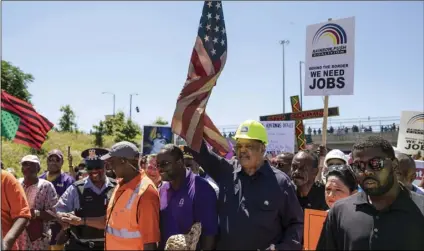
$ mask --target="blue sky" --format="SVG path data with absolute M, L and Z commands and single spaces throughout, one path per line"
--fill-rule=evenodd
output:
M 133 120 L 142 125 L 151 123 L 158 115 L 170 120 L 174 111 L 177 97 L 184 83 L 201 13 L 203 2 L 9 2 L 2 2 L 2 59 L 12 62 L 23 70 L 34 75 L 36 81 L 29 86 L 36 109 L 56 124 L 60 116 L 59 106 L 69 104 L 75 110 L 79 127 L 87 132 L 106 114 L 112 114 L 112 96 L 100 94 L 104 91 L 115 92 L 117 109 L 129 114 L 129 93 L 141 94 L 133 97 L 133 107 L 139 106 L 140 113 L 133 112 Z M 423 54 L 423 2 L 305 2 L 223 2 L 228 40 L 228 56 L 226 66 L 210 99 L 207 111 L 217 126 L 236 125 L 247 119 L 258 119 L 260 115 L 282 113 L 282 64 L 280 39 L 289 39 L 290 43 L 286 49 L 286 112 L 291 111 L 289 96 L 299 95 L 299 61 L 305 59 L 305 38 L 307 25 L 325 21 L 330 17 L 334 19 L 356 16 L 355 96 L 330 96 L 329 105 L 340 107 L 341 118 L 400 116 L 401 110 L 423 110 L 424 103 Z M 303 97 L 303 110 L 323 108 L 322 97 Z

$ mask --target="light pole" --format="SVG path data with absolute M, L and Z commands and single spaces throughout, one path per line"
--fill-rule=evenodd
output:
M 282 59 L 283 77 L 283 113 L 285 113 L 285 45 L 287 45 L 289 44 L 289 40 L 280 40 L 279 42 L 282 46 Z
M 113 116 L 115 116 L 115 94 L 110 92 L 102 92 L 102 94 L 109 94 L 113 95 Z
M 132 117 L 132 96 L 135 95 L 136 95 L 137 97 L 138 93 L 133 93 L 131 94 L 130 95 L 130 107 L 129 118 L 131 121 Z
M 302 95 L 303 95 L 302 92 L 302 64 L 304 64 L 304 62 L 303 61 L 299 61 L 299 72 L 300 76 L 299 74 L 300 78 L 300 105 L 303 110 Z

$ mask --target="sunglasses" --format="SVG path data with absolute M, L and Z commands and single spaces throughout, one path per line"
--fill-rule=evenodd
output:
M 343 172 L 348 171 L 352 173 L 354 173 L 354 171 L 351 166 L 347 165 L 330 165 L 323 174 L 325 176 L 327 176 L 329 172 L 335 171 L 339 171 Z
M 87 166 L 85 168 L 86 171 L 90 171 L 99 170 L 103 169 L 103 167 L 93 167 L 89 166 L 91 167 Z
M 59 162 L 62 160 L 60 158 L 56 157 L 50 157 L 46 160 L 49 162 Z
M 157 168 L 164 168 L 172 163 L 173 162 L 168 161 L 164 161 L 162 162 L 157 162 Z
M 358 162 L 353 162 L 351 165 L 354 169 L 360 172 L 365 172 L 365 171 L 368 166 L 371 170 L 375 171 L 379 171 L 383 169 L 385 165 L 384 164 L 386 158 L 382 158 L 376 157 L 365 162 L 357 161 Z

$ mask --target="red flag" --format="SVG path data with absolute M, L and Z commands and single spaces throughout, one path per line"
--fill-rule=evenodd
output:
M 204 4 L 197 37 L 195 43 L 190 62 L 187 80 L 178 98 L 177 103 L 172 122 L 172 128 L 173 132 L 182 137 L 193 150 L 199 151 L 201 144 L 203 138 L 214 148 L 224 155 L 230 150 L 227 142 L 205 112 L 206 106 L 209 98 L 219 76 L 225 65 L 227 52 L 227 40 L 222 5 L 221 1 L 209 1 Z
M 16 134 L 13 139 L 15 143 L 23 144 L 36 149 L 40 149 L 46 138 L 47 134 L 53 126 L 53 124 L 43 116 L 36 112 L 32 105 L 7 93 L 3 89 L 1 92 L 1 105 L 2 113 L 5 112 L 11 114 L 19 120 L 19 125 L 17 129 Z M 2 127 L 5 126 L 2 122 Z

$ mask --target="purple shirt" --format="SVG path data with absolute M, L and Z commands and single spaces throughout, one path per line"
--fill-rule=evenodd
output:
M 51 181 L 55 189 L 58 196 L 58 198 L 60 198 L 67 188 L 72 185 L 75 181 L 69 174 L 65 173 L 61 173 L 55 180 Z M 56 237 L 58 233 L 59 233 L 61 229 L 61 225 L 57 222 L 52 222 L 50 226 L 51 228 L 51 232 L 52 236 L 51 238 L 50 245 L 55 245 L 56 243 Z M 42 174 L 39 178 L 47 180 L 47 172 L 46 172 Z
M 207 180 L 199 176 L 197 176 L 190 171 L 187 171 L 186 179 L 180 189 L 176 191 L 173 190 L 168 182 L 164 182 L 162 186 L 159 189 L 161 207 L 160 210 L 160 219 L 161 241 L 159 247 L 159 249 L 163 250 L 167 240 L 170 236 L 178 234 L 187 234 L 195 222 L 200 222 L 202 226 L 202 235 L 216 235 L 218 231 L 217 197 L 215 192 Z

